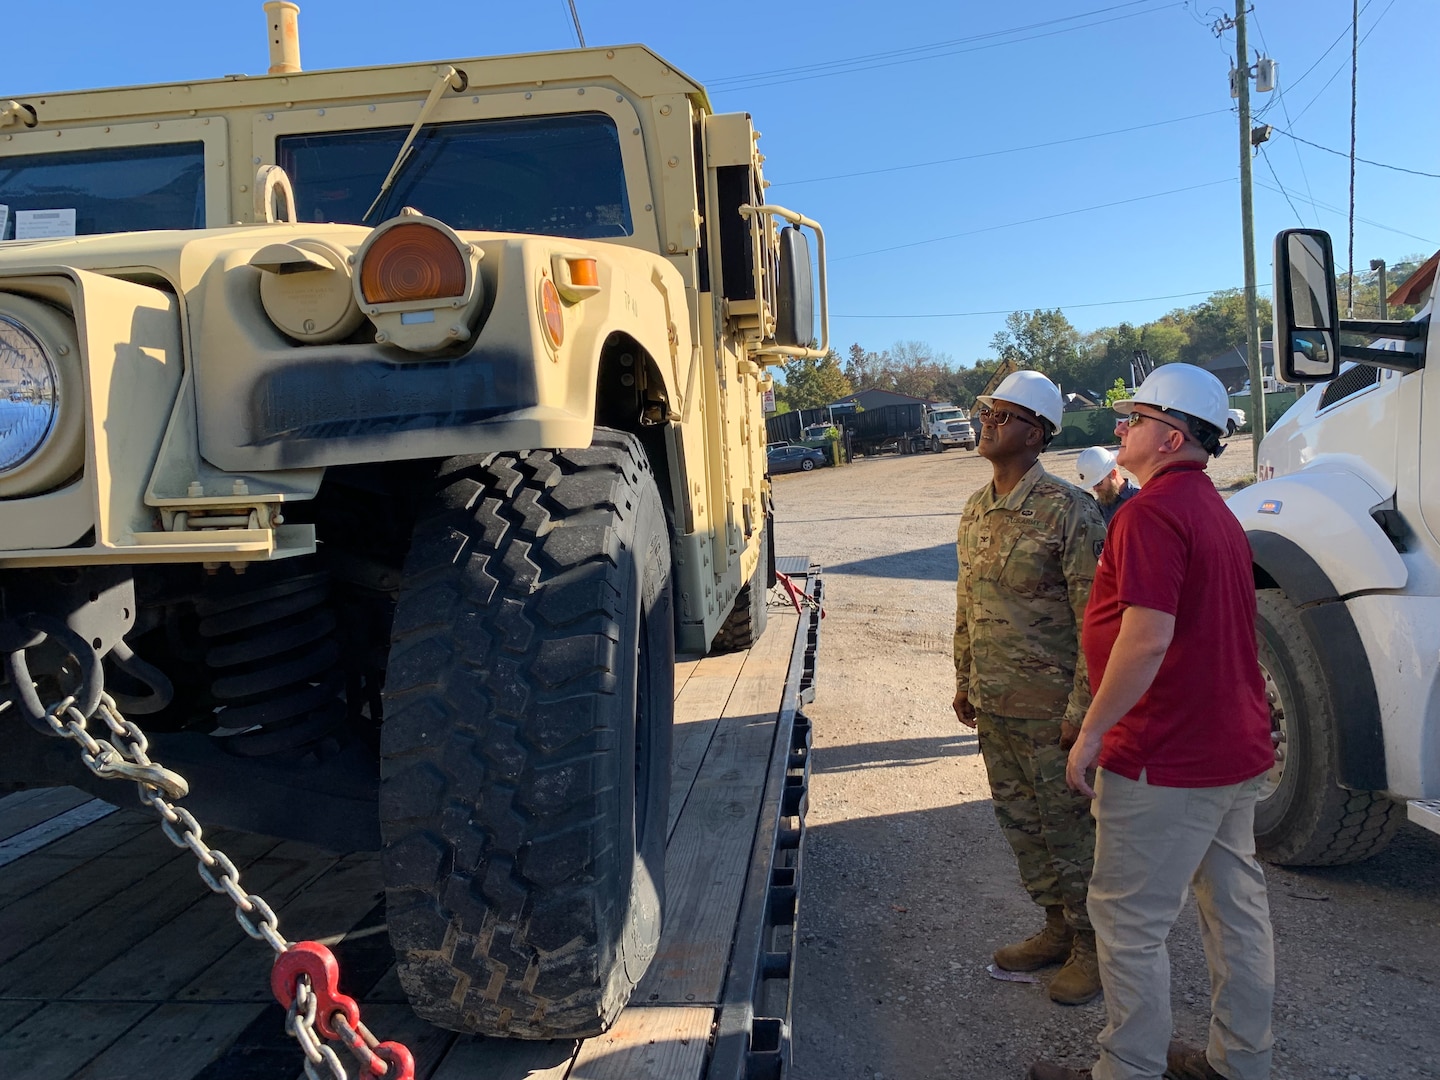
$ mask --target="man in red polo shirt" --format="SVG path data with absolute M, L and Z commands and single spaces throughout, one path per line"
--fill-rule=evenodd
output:
M 1067 783 L 1093 798 L 1098 837 L 1089 895 L 1108 1021 L 1099 1038 L 1099 1059 L 1090 1072 L 1037 1062 L 1031 1080 L 1211 1080 L 1264 1080 L 1271 1075 L 1273 947 L 1263 872 L 1255 856 L 1252 818 L 1261 780 L 1274 763 L 1269 714 L 1257 657 L 1251 556 L 1246 536 L 1204 472 L 1209 456 L 1219 455 L 1229 402 L 1214 375 L 1188 364 L 1169 364 L 1154 370 L 1132 399 L 1118 402 L 1119 462 L 1143 487 L 1112 519 L 1084 621 L 1082 643 L 1095 693 L 1068 761 Z M 1206 1050 L 1171 1043 L 1170 982 L 1166 938 L 1193 885 L 1212 985 L 1212 1017 Z M 1093 791 L 1087 773 L 1098 764 Z

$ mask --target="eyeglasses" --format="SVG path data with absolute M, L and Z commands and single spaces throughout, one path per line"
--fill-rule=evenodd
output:
M 981 404 L 978 408 L 977 413 L 982 422 L 987 421 L 998 427 L 1002 427 L 1013 418 L 1033 427 L 1039 427 L 1040 425 L 1019 413 L 1007 410 L 996 409 L 990 406 Z
M 1132 428 L 1145 420 L 1153 420 L 1182 433 L 1188 438 L 1191 434 L 1186 428 L 1159 417 L 1148 414 L 1142 414 L 1137 411 L 1133 411 L 1123 417 L 1120 422 L 1126 426 Z

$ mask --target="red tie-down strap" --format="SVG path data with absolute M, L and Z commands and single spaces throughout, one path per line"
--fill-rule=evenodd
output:
M 361 1021 L 359 1004 L 352 998 L 339 992 L 339 966 L 330 949 L 314 940 L 290 943 L 286 951 L 277 955 L 271 974 L 271 988 L 278 1002 L 289 1011 L 293 1007 L 301 978 L 307 978 L 316 1000 L 315 1026 L 324 1038 L 342 1043 L 361 1064 L 363 1072 L 380 1080 L 414 1080 L 414 1059 L 408 1048 L 397 1042 L 378 1042 Z

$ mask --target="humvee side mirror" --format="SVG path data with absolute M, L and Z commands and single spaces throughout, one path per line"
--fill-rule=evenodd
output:
M 1295 229 L 1279 232 L 1275 242 L 1275 354 L 1280 376 L 1287 383 L 1310 383 L 1331 381 L 1338 375 L 1340 359 L 1339 342 L 1340 324 L 1331 237 L 1322 230 Z
M 790 225 L 782 230 L 779 237 L 779 250 L 776 289 L 776 321 L 775 338 L 778 345 L 808 347 L 814 339 L 814 306 L 809 241 L 800 228 Z

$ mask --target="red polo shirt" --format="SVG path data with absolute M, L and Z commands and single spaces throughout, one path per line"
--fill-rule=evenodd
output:
M 1245 535 L 1199 463 L 1182 463 L 1163 470 L 1117 511 L 1110 525 L 1083 623 L 1082 641 L 1093 689 L 1100 687 L 1126 606 L 1137 605 L 1176 616 L 1174 636 L 1153 683 L 1139 701 L 1104 737 L 1098 765 L 1136 781 L 1144 769 L 1147 783 L 1170 787 L 1218 787 L 1241 782 L 1268 771 L 1274 761 L 1269 714 L 1257 658 L 1255 597 L 1250 549 Z

